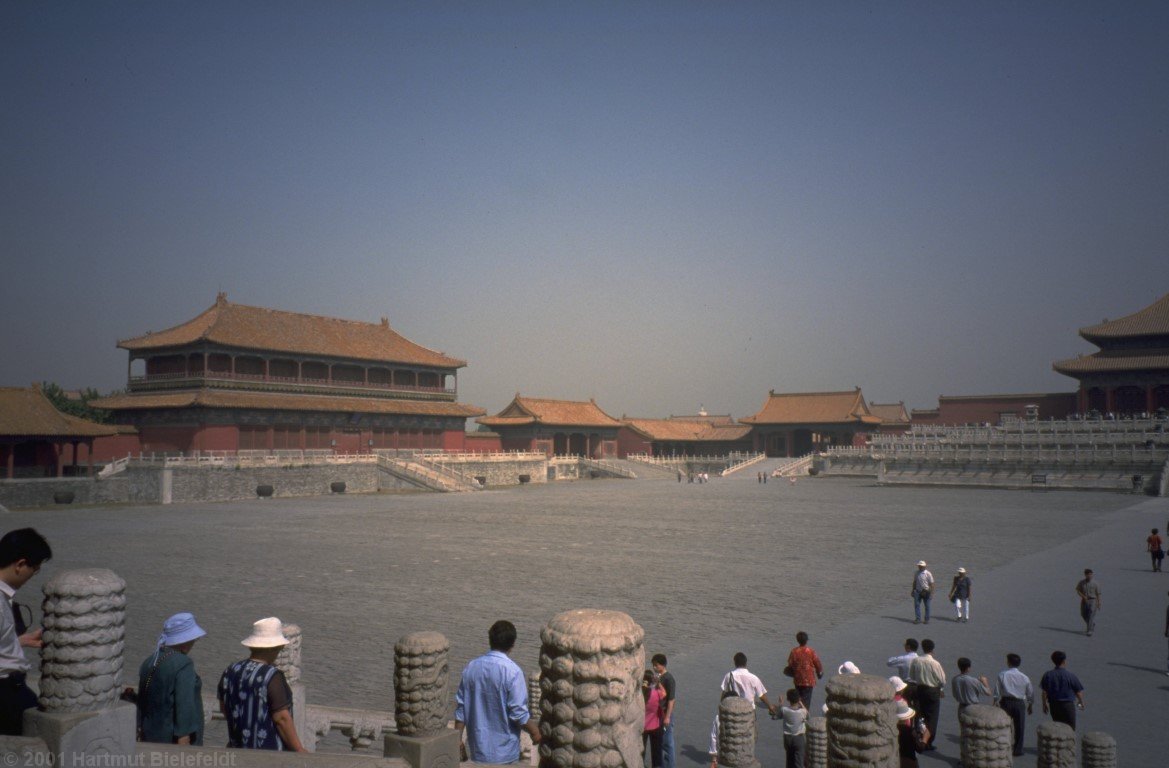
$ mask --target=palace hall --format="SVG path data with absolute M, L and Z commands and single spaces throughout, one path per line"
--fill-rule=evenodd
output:
M 1128 316 L 1080 329 L 1079 336 L 1100 348 L 1094 353 L 1053 363 L 1054 371 L 1079 380 L 1077 405 L 1079 411 L 1118 414 L 1153 413 L 1161 409 L 1169 409 L 1169 293 L 1152 304 Z
M 112 411 L 116 422 L 136 426 L 143 452 L 322 450 L 349 453 L 405 448 L 463 449 L 466 419 L 484 414 L 485 410 L 457 402 L 457 371 L 467 363 L 414 343 L 392 330 L 386 318 L 370 323 L 234 304 L 221 293 L 210 308 L 188 321 L 171 328 L 120 341 L 117 346 L 128 351 L 127 392 L 92 401 L 92 406 Z

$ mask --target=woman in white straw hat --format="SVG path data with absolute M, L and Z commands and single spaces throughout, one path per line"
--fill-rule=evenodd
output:
M 249 657 L 233 664 L 224 671 L 218 686 L 218 701 L 228 726 L 228 747 L 306 752 L 295 730 L 292 712 L 292 692 L 283 674 L 274 664 L 280 651 L 289 642 L 284 635 L 282 622 L 278 618 L 270 617 L 254 622 L 252 635 L 240 642 L 251 651 Z
M 898 718 L 898 750 L 900 761 L 900 768 L 914 768 L 918 767 L 917 754 L 924 750 L 928 732 L 925 725 L 916 718 L 916 712 L 902 699 L 895 699 Z
M 139 739 L 146 742 L 202 746 L 204 717 L 201 695 L 201 682 L 189 653 L 197 639 L 207 634 L 196 622 L 193 614 L 184 612 L 173 615 L 166 620 L 155 651 L 140 666 L 137 698 Z

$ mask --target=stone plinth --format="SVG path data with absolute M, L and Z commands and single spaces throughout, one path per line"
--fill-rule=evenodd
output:
M 828 766 L 832 768 L 896 768 L 899 764 L 897 745 L 897 707 L 893 700 L 894 692 L 892 686 L 886 678 L 865 674 L 855 675 L 846 674 L 833 677 L 825 687 L 828 710 L 827 716 Z
M 827 768 L 828 759 L 827 720 L 823 717 L 809 717 L 806 722 L 805 730 L 806 736 L 806 768 Z
M 136 720 L 137 714 L 135 705 L 119 702 L 113 706 L 91 712 L 45 712 L 29 709 L 24 713 L 23 728 L 25 736 L 43 740 L 51 754 L 57 757 L 56 768 L 77 768 L 99 765 L 132 765 L 129 761 L 135 752 Z
M 90 712 L 114 706 L 120 699 L 119 679 L 123 664 L 125 601 L 125 581 L 108 569 L 81 569 L 60 572 L 43 586 L 43 640 L 39 705 L 46 712 Z
M 959 716 L 961 732 L 961 760 L 963 765 L 976 766 L 980 768 L 1010 768 L 1012 764 L 1013 733 L 1011 720 L 1005 711 L 1000 708 L 981 704 L 973 704 L 962 709 Z
M 307 721 L 307 693 L 304 684 L 300 682 L 302 673 L 301 659 L 302 653 L 302 630 L 298 625 L 284 623 L 282 627 L 283 634 L 289 641 L 280 651 L 274 664 L 283 673 L 292 693 L 292 710 L 295 728 L 302 743 L 308 750 L 315 751 L 317 740 L 317 734 Z
M 1117 745 L 1115 739 L 1106 733 L 1100 732 L 1087 732 L 1082 736 L 1081 749 L 1082 768 L 1117 768 L 1118 764 L 1117 753 Z
M 717 765 L 729 768 L 757 768 L 761 764 L 755 757 L 756 725 L 754 703 L 737 696 L 723 698 L 719 706 L 718 747 Z
M 641 693 L 641 680 L 644 667 L 644 630 L 622 612 L 593 609 L 580 609 L 562 613 L 552 618 L 541 632 L 541 686 L 539 764 L 543 768 L 640 768 L 644 703 Z
M 1076 743 L 1074 730 L 1066 724 L 1049 721 L 1039 725 L 1037 729 L 1037 768 L 1076 768 Z

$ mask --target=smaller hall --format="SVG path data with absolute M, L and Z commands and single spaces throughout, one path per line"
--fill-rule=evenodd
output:
M 36 385 L 26 388 L 0 388 L 0 477 L 7 479 L 91 475 L 93 470 L 92 458 L 95 441 L 116 436 L 119 432 L 118 428 L 85 420 L 59 411 Z M 84 466 L 79 463 L 83 454 L 87 460 Z
M 513 400 L 495 416 L 478 418 L 478 423 L 499 434 L 502 449 L 509 451 L 532 451 L 544 453 L 548 456 L 579 456 L 596 459 L 618 456 L 618 433 L 623 423 L 605 413 L 593 400 L 577 401 L 526 397 L 517 393 Z
M 1169 410 L 1169 293 L 1152 304 L 1128 316 L 1079 329 L 1079 336 L 1100 348 L 1097 352 L 1055 362 L 1052 369 L 1078 381 L 1077 406 L 1081 413 L 1129 415 Z
M 739 421 L 752 427 L 752 445 L 754 450 L 772 457 L 794 457 L 836 446 L 849 446 L 878 429 L 882 420 L 871 412 L 859 387 L 849 391 L 809 393 L 776 393 L 773 389 L 759 412 Z

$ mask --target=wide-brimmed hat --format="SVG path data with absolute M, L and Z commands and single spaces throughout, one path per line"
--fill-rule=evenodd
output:
M 904 700 L 897 701 L 898 707 L 897 715 L 899 720 L 903 720 L 912 719 L 916 714 L 915 710 L 908 705 Z
M 159 637 L 158 646 L 177 646 L 197 639 L 207 634 L 197 623 L 192 613 L 182 611 L 165 620 L 162 633 Z
M 926 567 L 927 565 L 926 561 L 922 560 L 921 560 L 917 562 L 917 567 Z
M 272 648 L 287 645 L 290 641 L 283 635 L 283 625 L 280 619 L 275 617 L 269 617 L 254 622 L 252 635 L 242 641 L 241 644 L 250 648 Z
M 964 567 L 960 567 L 957 569 L 957 573 L 961 574 L 965 574 L 967 572 L 965 568 Z
M 896 693 L 899 693 L 907 688 L 907 683 L 898 676 L 892 676 L 887 679 L 893 686 Z
M 845 661 L 838 669 L 838 674 L 860 674 L 861 672 L 859 668 L 851 661 Z

